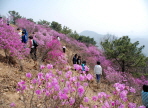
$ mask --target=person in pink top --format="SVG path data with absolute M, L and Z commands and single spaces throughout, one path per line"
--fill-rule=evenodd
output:
M 37 45 L 35 44 L 37 44 L 35 40 L 33 40 L 33 36 L 29 36 L 29 41 L 28 42 L 30 50 L 30 54 L 32 59 L 34 60 L 38 59 L 36 57 L 36 53 L 37 47 L 36 49 Z

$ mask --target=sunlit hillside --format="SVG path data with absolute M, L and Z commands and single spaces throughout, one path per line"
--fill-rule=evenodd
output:
M 141 96 L 142 84 L 148 84 L 148 80 L 144 76 L 137 78 L 132 76 L 132 74 L 128 72 L 121 72 L 115 64 L 105 56 L 103 51 L 95 46 L 89 43 L 82 42 L 73 38 L 66 34 L 57 31 L 47 25 L 42 24 L 38 24 L 24 18 L 19 18 L 15 20 L 15 24 L 8 24 L 4 18 L 0 24 L 0 94 L 1 92 L 0 101 L 0 106 L 3 108 L 7 108 L 11 107 L 18 108 L 146 108 L 142 105 Z M 28 36 L 33 36 L 33 39 L 37 41 L 38 45 L 37 48 L 36 59 L 30 57 L 30 48 L 28 47 L 31 43 L 22 43 L 20 36 L 18 33 L 17 28 L 21 28 L 25 29 Z M 97 61 L 100 61 L 102 69 L 101 79 L 99 83 L 96 82 L 96 76 L 94 73 L 94 67 Z M 82 66 L 78 64 L 73 65 L 72 61 L 75 54 L 82 57 L 81 58 L 82 61 L 86 61 L 85 69 L 86 70 L 82 71 Z M 67 47 L 66 48 L 66 53 L 63 52 L 63 46 Z M 60 39 L 58 41 L 57 35 Z

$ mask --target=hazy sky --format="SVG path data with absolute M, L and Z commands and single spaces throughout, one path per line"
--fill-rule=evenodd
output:
M 148 38 L 148 0 L 0 0 L 0 14 L 3 15 L 8 15 L 8 11 L 10 10 L 14 10 L 20 13 L 20 15 L 29 18 L 33 18 L 35 22 L 41 19 L 42 20 L 46 20 L 50 22 L 55 21 L 70 28 L 70 29 L 75 30 L 79 33 L 85 30 L 95 31 L 96 32 L 100 34 L 104 34 L 108 33 L 113 34 L 119 36 L 128 35 L 131 37 L 139 37 L 143 38 L 147 36 Z

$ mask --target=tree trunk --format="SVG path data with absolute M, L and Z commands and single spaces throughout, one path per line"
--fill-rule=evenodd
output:
M 122 72 L 126 71 L 125 70 L 125 61 L 123 59 L 122 64 Z

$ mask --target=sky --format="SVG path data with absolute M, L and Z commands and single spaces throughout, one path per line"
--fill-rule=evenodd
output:
M 8 16 L 8 11 L 13 10 L 17 11 L 22 16 L 26 17 L 27 18 L 33 18 L 35 22 L 36 21 L 42 20 L 46 20 L 50 22 L 55 21 L 59 23 L 68 27 L 74 31 L 75 30 L 79 33 L 85 30 L 88 30 L 96 32 L 100 34 L 107 34 L 107 33 L 118 36 L 123 36 L 127 35 L 132 38 L 148 38 L 148 0 L 0 0 L 0 15 L 3 15 Z

